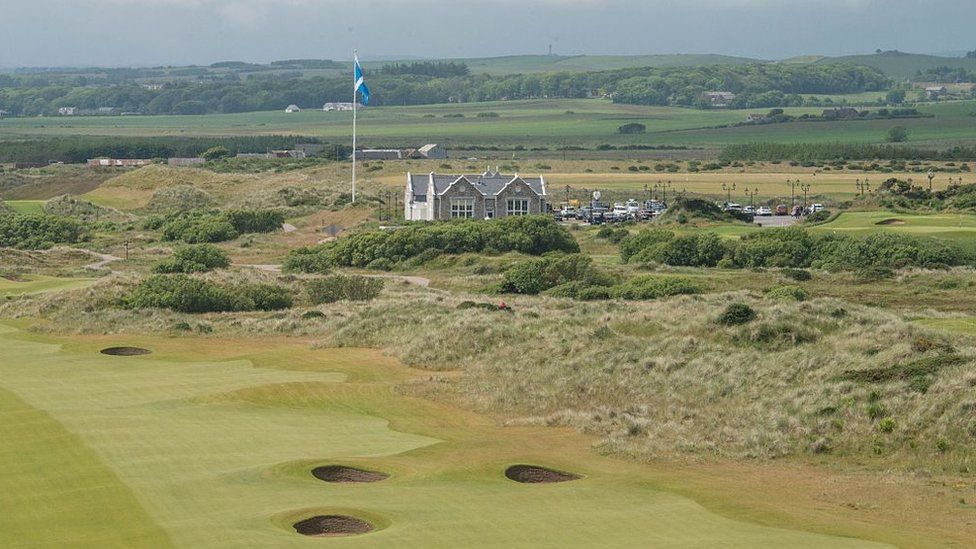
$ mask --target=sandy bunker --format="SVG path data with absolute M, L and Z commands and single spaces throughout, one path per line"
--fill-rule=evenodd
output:
M 509 479 L 521 483 L 549 483 L 564 482 L 574 480 L 581 478 L 579 475 L 538 466 L 521 464 L 510 466 L 505 472 L 505 476 Z
M 372 471 L 339 465 L 328 465 L 314 468 L 311 472 L 313 476 L 325 482 L 340 483 L 360 483 L 377 482 L 389 478 L 388 474 L 382 472 Z
M 885 219 L 877 222 L 874 224 L 883 226 L 886 225 L 905 225 L 906 223 L 904 220 L 895 218 L 888 218 L 890 219 Z
M 114 356 L 134 356 L 147 355 L 151 353 L 151 351 L 147 349 L 137 347 L 120 346 L 116 347 L 111 347 L 100 350 L 102 354 Z
M 369 532 L 374 529 L 373 525 L 361 519 L 345 515 L 319 515 L 294 523 L 293 528 L 300 534 L 308 536 L 336 536 L 360 534 Z

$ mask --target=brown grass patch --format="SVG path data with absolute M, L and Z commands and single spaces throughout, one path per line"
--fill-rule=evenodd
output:
M 151 353 L 151 351 L 145 348 L 122 346 L 110 347 L 100 350 L 102 354 L 113 356 L 136 356 L 147 355 Z

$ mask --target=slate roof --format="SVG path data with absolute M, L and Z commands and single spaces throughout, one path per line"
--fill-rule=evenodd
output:
M 410 174 L 410 182 L 412 191 L 415 196 L 423 196 L 427 194 L 429 179 L 433 177 L 434 193 L 438 195 L 443 194 L 454 182 L 463 177 L 472 184 L 475 189 L 485 196 L 491 197 L 495 196 L 517 176 L 490 172 L 480 174 L 449 175 L 439 174 Z M 519 176 L 537 195 L 545 195 L 543 180 L 540 176 L 535 178 Z

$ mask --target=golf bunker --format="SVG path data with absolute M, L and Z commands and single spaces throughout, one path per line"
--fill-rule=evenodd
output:
M 123 346 L 116 347 L 111 347 L 100 350 L 101 354 L 113 356 L 138 356 L 151 354 L 152 351 L 143 348 Z
M 570 481 L 582 478 L 578 475 L 539 466 L 519 464 L 508 467 L 505 472 L 505 476 L 510 480 L 521 483 L 553 483 Z
M 294 523 L 293 527 L 297 533 L 307 536 L 341 536 L 367 533 L 373 530 L 374 526 L 368 522 L 351 516 L 343 515 L 317 515 Z
M 311 472 L 313 476 L 322 481 L 333 483 L 366 483 L 382 481 L 390 477 L 387 473 L 366 470 L 340 465 L 328 465 L 314 468 Z
M 875 225 L 883 226 L 892 225 L 905 225 L 906 223 L 904 220 L 896 218 L 889 218 L 876 222 Z

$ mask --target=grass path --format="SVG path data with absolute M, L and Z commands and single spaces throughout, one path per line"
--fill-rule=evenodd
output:
M 104 498 L 97 509 L 106 529 L 118 528 L 116 543 L 151 535 L 153 522 L 164 530 L 174 545 L 189 547 L 303 547 L 324 541 L 305 539 L 288 530 L 291 522 L 309 515 L 342 509 L 373 519 L 382 529 L 369 535 L 327 541 L 334 546 L 460 547 L 487 546 L 593 547 L 881 547 L 870 542 L 760 525 L 719 516 L 688 498 L 660 489 L 646 466 L 597 456 L 571 430 L 530 427 L 499 428 L 492 420 L 426 399 L 400 394 L 424 373 L 406 369 L 374 352 L 354 349 L 313 350 L 297 342 L 104 336 L 62 339 L 63 347 L 10 327 L 0 327 L 0 385 L 3 389 L 3 410 L 25 408 L 41 418 L 16 452 L 3 452 L 0 468 L 19 473 L 15 479 L 3 478 L 9 487 L 45 485 L 47 490 L 23 490 L 4 515 L 15 528 L 0 528 L 0 547 L 34 546 L 51 540 L 51 532 L 32 529 L 35 508 L 66 514 L 77 502 L 76 493 L 43 467 L 32 466 L 35 455 L 91 471 L 87 478 L 116 477 L 123 485 L 102 483 L 121 496 Z M 373 485 L 325 485 L 309 477 L 310 466 L 335 461 L 391 471 L 392 479 Z M 584 474 L 583 480 L 557 485 L 519 485 L 502 478 L 501 471 L 514 462 L 536 462 Z M 152 348 L 155 354 L 143 357 L 106 357 L 97 350 L 118 343 Z M 106 546 L 83 524 L 61 534 L 71 546 Z M 151 518 L 138 521 L 125 518 L 137 511 L 126 486 Z M 17 429 L 14 418 L 4 412 L 0 429 Z M 56 436 L 64 447 L 53 457 L 49 440 Z M 757 522 L 775 522 L 774 517 L 752 515 Z M 87 461 L 71 459 L 91 448 Z M 844 532 L 842 524 L 829 529 Z

